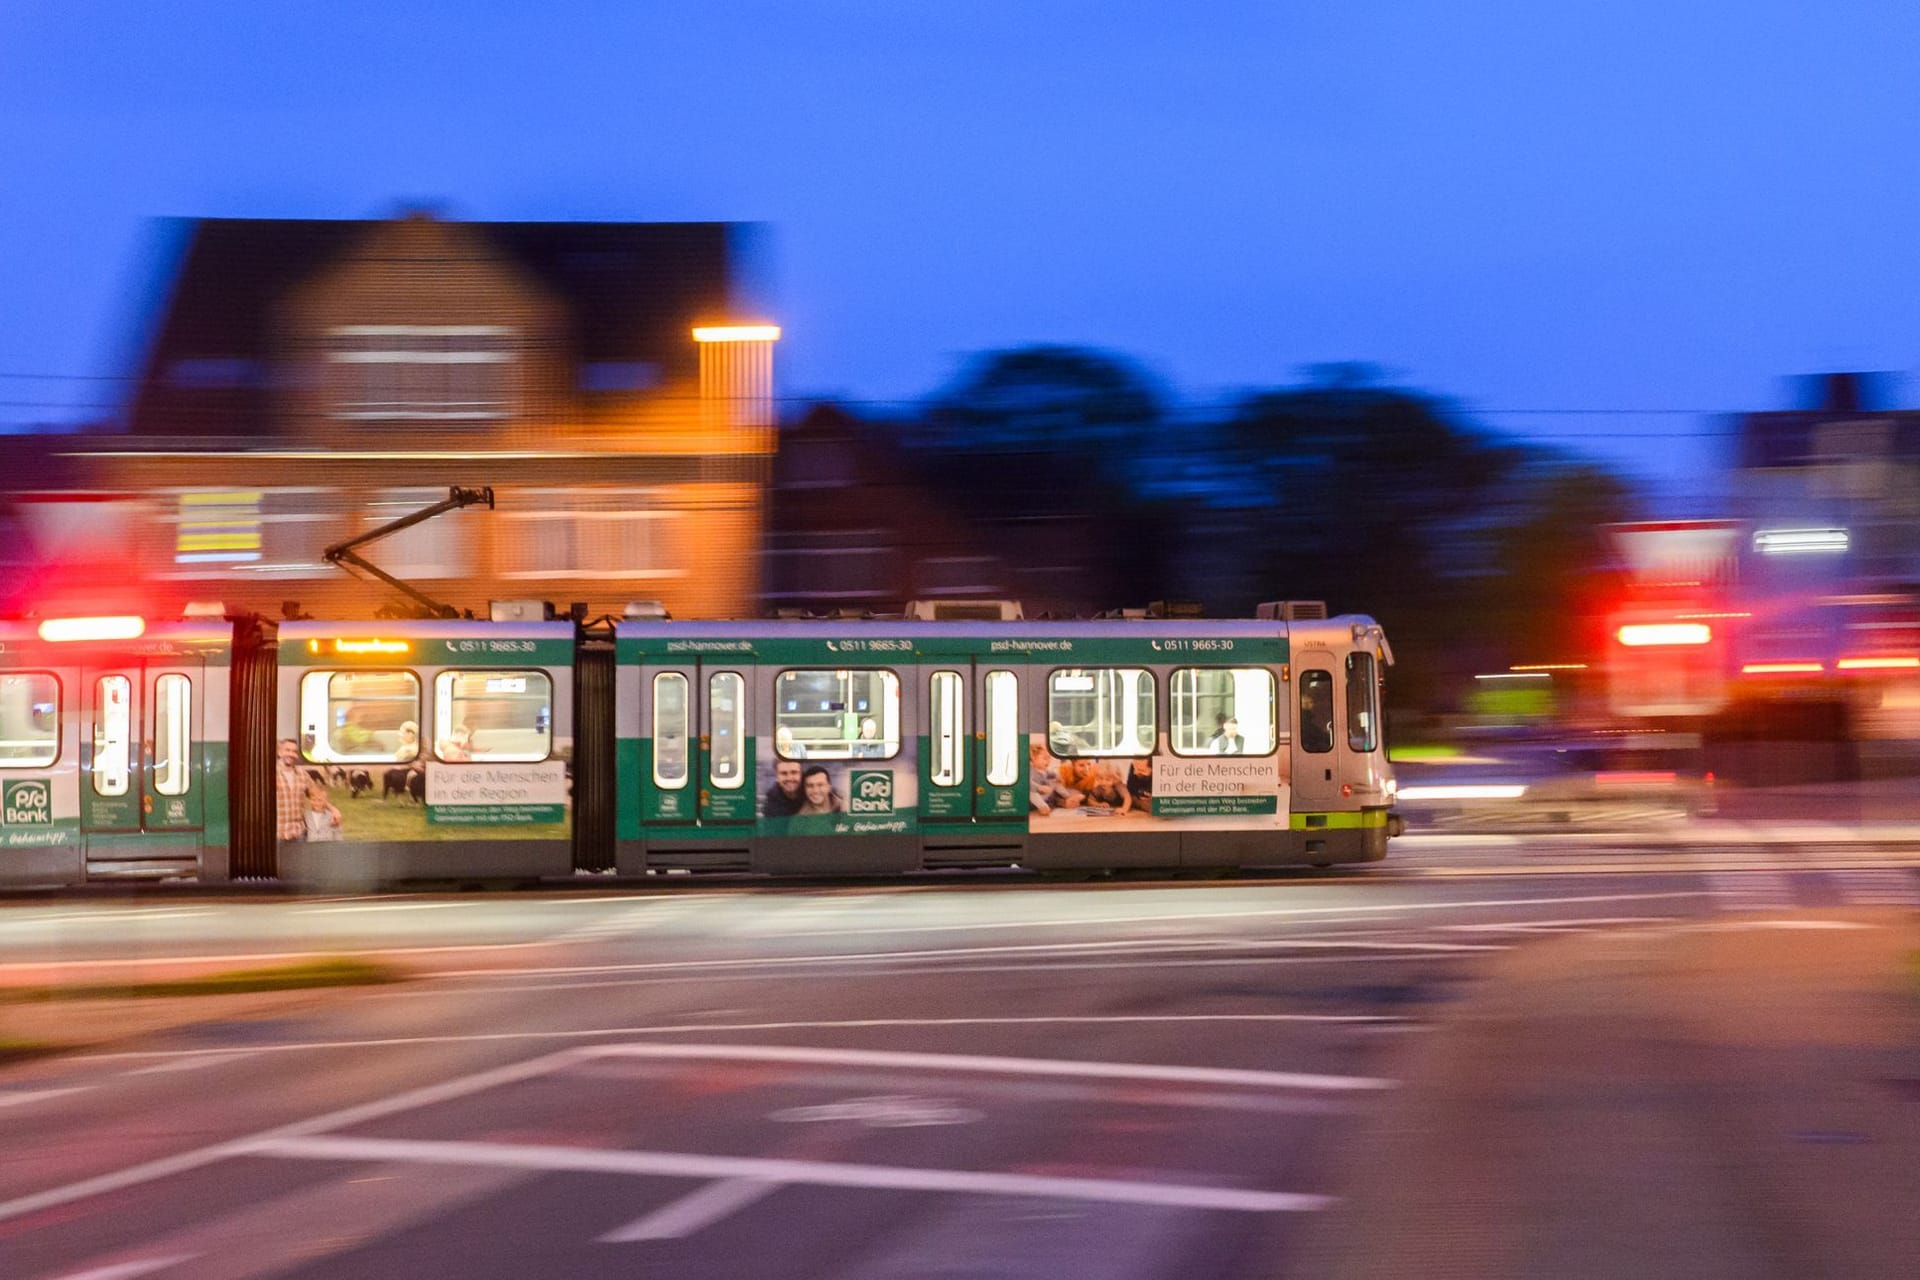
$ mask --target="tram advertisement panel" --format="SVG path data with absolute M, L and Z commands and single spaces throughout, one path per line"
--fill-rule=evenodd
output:
M 425 782 L 426 821 L 431 825 L 490 827 L 518 823 L 555 824 L 564 822 L 568 792 L 567 764 L 562 760 L 514 764 L 428 765 Z
M 283 767 L 279 782 L 282 806 L 298 796 L 308 840 L 368 843 L 567 840 L 571 833 L 571 640 L 564 626 L 534 624 L 521 634 L 477 623 L 401 624 L 378 635 L 310 633 L 293 624 L 282 630 L 281 719 Z
M 431 761 L 376 767 L 303 765 L 299 771 L 305 778 L 308 841 L 346 840 L 355 842 L 566 839 L 570 836 L 568 761 L 561 759 L 522 763 L 452 764 Z M 567 751 L 571 743 L 555 744 Z
M 69 845 L 78 842 L 78 814 L 58 810 L 52 777 L 0 780 L 0 848 L 41 848 Z
M 1187 829 L 1284 829 L 1290 822 L 1290 797 L 1274 756 L 1183 756 L 1161 751 L 1149 757 L 1081 758 L 1054 755 L 1046 734 L 1033 734 L 1029 742 L 1029 830 L 1036 832 L 1089 832 L 1103 824 L 1176 823 Z
M 916 744 L 908 742 L 890 759 L 795 759 L 778 756 L 760 761 L 758 771 L 760 833 L 767 835 L 828 835 L 903 834 L 917 831 L 919 799 Z

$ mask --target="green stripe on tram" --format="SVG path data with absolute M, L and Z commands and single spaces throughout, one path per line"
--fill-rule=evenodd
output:
M 1389 810 L 1382 808 L 1370 808 L 1366 810 L 1318 813 L 1292 812 L 1289 828 L 1294 831 L 1348 830 L 1387 827 Z M 1309 817 L 1320 820 L 1309 824 Z

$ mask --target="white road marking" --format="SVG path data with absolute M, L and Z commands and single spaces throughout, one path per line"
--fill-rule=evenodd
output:
M 1308 917 L 1333 914 L 1452 910 L 1575 903 L 1629 901 L 1701 896 L 1699 891 L 1617 893 L 1534 898 L 1350 905 L 1337 907 L 1286 907 L 1226 911 L 1049 918 L 1040 920 L 1013 920 L 944 925 L 932 923 L 897 926 L 858 927 L 846 926 L 832 929 L 796 931 L 774 937 L 839 936 L 857 934 L 921 933 L 1185 921 L 1228 920 L 1273 917 Z
M 1503 923 L 1480 923 L 1439 926 L 1445 931 L 1477 933 L 1486 932 L 1546 932 L 1577 931 L 1591 928 L 1629 925 L 1666 923 L 1676 918 L 1671 916 L 1619 916 L 1615 917 L 1583 917 Z
M 667 902 L 660 895 L 639 900 L 647 905 L 613 913 L 607 918 L 591 921 L 553 936 L 549 941 L 562 945 L 634 933 L 678 920 L 685 916 L 696 903 L 693 898 Z
M 288 909 L 297 914 L 326 914 L 410 911 L 459 908 L 491 905 L 482 901 L 476 900 L 471 902 L 463 901 L 439 902 L 372 902 L 345 905 L 295 906 Z
M 253 1053 L 296 1052 L 499 1041 L 587 1039 L 618 1036 L 804 1030 L 872 1029 L 876 1028 L 1064 1024 L 1204 1023 L 1209 1022 L 1363 1024 L 1398 1021 L 1398 1015 L 1335 1014 L 1273 1014 L 1111 1015 L 952 1018 L 938 1019 L 868 1019 L 662 1025 L 543 1031 L 491 1032 L 352 1040 L 301 1042 L 230 1049 L 136 1050 L 83 1055 L 79 1061 L 105 1061 L 245 1056 Z
M 1329 953 L 1283 956 L 1248 954 L 1219 958 L 1189 959 L 1160 957 L 1140 960 L 1061 960 L 1037 956 L 1034 963 L 897 965 L 864 970 L 845 966 L 808 969 L 808 959 L 776 959 L 762 962 L 764 966 L 778 968 L 782 977 L 835 976 L 848 980 L 883 979 L 909 974 L 1053 973 L 1081 970 L 1109 970 L 1151 968 L 1270 967 L 1298 965 L 1401 964 L 1415 958 L 1434 961 L 1471 959 L 1484 952 L 1512 950 L 1511 944 L 1487 944 L 1473 950 L 1428 952 L 1414 958 L 1404 953 L 1372 954 Z M 548 977 L 576 973 L 608 974 L 604 981 L 573 983 L 504 983 L 443 993 L 448 996 L 678 983 L 765 982 L 761 973 L 742 970 L 661 975 L 624 979 L 617 976 L 622 966 L 581 966 L 540 971 Z M 387 990 L 367 994 L 364 999 L 412 998 L 432 993 Z M 478 978 L 489 976 L 485 970 L 440 973 L 432 976 Z M 520 971 L 499 971 L 512 978 Z
M 252 1048 L 233 1050 L 205 1050 L 191 1051 L 189 1056 L 176 1060 L 130 1070 L 127 1075 L 140 1075 L 183 1071 L 238 1060 L 252 1055 L 256 1051 Z
M 267 1139 L 251 1145 L 248 1154 L 298 1159 L 400 1162 L 501 1167 L 546 1172 L 585 1172 L 730 1180 L 743 1179 L 818 1186 L 1028 1197 L 1241 1212 L 1299 1212 L 1323 1209 L 1333 1202 L 1329 1196 L 1204 1186 L 810 1161 L 493 1143 L 321 1137 Z
M 520 1063 L 421 1088 L 266 1131 L 253 1136 L 178 1153 L 0 1203 L 0 1222 L 52 1207 L 193 1170 L 246 1153 L 251 1143 L 339 1128 L 543 1074 L 572 1059 L 576 1051 L 566 1050 Z
M 704 1044 L 631 1044 L 588 1046 L 575 1051 L 579 1056 L 596 1058 L 633 1057 L 661 1059 L 772 1062 L 807 1065 L 853 1066 L 951 1072 L 1195 1083 L 1244 1087 L 1341 1091 L 1374 1091 L 1395 1088 L 1397 1082 L 1384 1078 L 1080 1060 L 1022 1058 L 796 1046 Z
M 1854 869 L 1830 873 L 1841 883 L 1845 894 L 1851 901 L 1866 905 L 1884 905 L 1909 906 L 1920 905 L 1920 877 L 1905 869 Z
M 590 973 L 622 973 L 752 968 L 816 965 L 829 966 L 1016 955 L 1094 955 L 1130 951 L 1161 953 L 1214 949 L 1316 949 L 1436 952 L 1468 952 L 1506 949 L 1499 944 L 1281 940 L 1249 942 L 1231 938 L 1152 938 L 1070 943 L 1018 944 L 924 949 L 656 961 L 580 966 L 551 966 L 437 971 L 434 976 L 442 978 L 483 977 L 532 977 Z
M 10 918 L 6 923 L 18 927 L 37 925 L 62 925 L 78 923 L 145 921 L 204 917 L 215 913 L 212 907 L 185 908 L 168 910 L 144 910 L 137 906 L 118 910 L 71 913 L 27 914 Z
M 985 1118 L 985 1113 L 942 1098 L 925 1098 L 912 1095 L 876 1095 L 848 1099 L 832 1103 L 782 1108 L 769 1114 L 768 1119 L 781 1123 L 807 1124 L 822 1123 L 856 1123 L 865 1127 L 890 1129 L 958 1125 L 976 1123 Z
M 1810 931 L 1846 931 L 1871 929 L 1878 926 L 1852 921 L 1809 919 L 1753 919 L 1747 920 L 1703 922 L 1686 927 L 1695 931 L 1742 931 L 1765 930 Z
M 756 1178 L 735 1177 L 714 1181 L 634 1222 L 598 1238 L 603 1243 L 626 1243 L 677 1238 L 693 1234 L 778 1189 L 782 1183 Z
M 20 1106 L 85 1091 L 93 1086 L 70 1086 L 66 1087 L 13 1091 L 0 1091 L 0 1107 Z
M 175 1154 L 0 1203 L 0 1221 L 189 1171 L 238 1156 L 267 1153 L 286 1154 L 288 1143 L 543 1075 L 584 1059 L 614 1056 L 757 1058 L 777 1061 L 899 1066 L 1093 1078 L 1121 1078 L 1288 1088 L 1380 1089 L 1393 1087 L 1394 1081 L 1243 1070 L 1036 1059 L 995 1059 L 940 1055 L 719 1045 L 628 1045 L 578 1047 L 352 1106 L 234 1140 Z M 1121 1202 L 1255 1210 L 1318 1209 L 1331 1202 L 1327 1197 L 1273 1192 L 1234 1192 L 1203 1188 L 835 1165 L 557 1149 L 553 1154 L 570 1159 L 659 1160 L 673 1163 L 674 1169 L 620 1167 L 615 1172 L 666 1172 L 711 1179 L 745 1177 L 776 1181 L 1007 1194 L 1050 1195 Z M 551 1150 L 481 1144 L 401 1143 L 414 1154 L 462 1147 L 471 1155 L 483 1149 L 508 1154 Z M 496 1036 L 411 1038 L 413 1042 L 520 1037 L 505 1032 Z M 364 1151 L 371 1139 L 311 1139 L 316 1142 L 351 1144 Z M 152 1057 L 160 1054 L 111 1054 L 100 1058 Z M 468 1158 L 450 1163 L 499 1163 Z M 537 1163 L 523 1167 L 566 1167 Z
M 1629 859 L 1613 862 L 1587 862 L 1573 864 L 1498 866 L 1405 867 L 1369 873 L 1367 883 L 1385 886 L 1429 884 L 1435 880 L 1502 879 L 1603 877 L 1696 874 L 1708 868 L 1729 871 L 1764 871 L 1777 869 L 1778 863 L 1758 863 L 1746 860 L 1735 862 L 1715 862 L 1704 856 L 1690 856 L 1683 860 L 1649 860 Z M 1803 870 L 1824 870 L 1860 865 L 1857 857 L 1843 860 L 1811 859 L 1797 865 Z
M 93 1268 L 82 1272 L 65 1273 L 54 1280 L 132 1280 L 132 1278 L 151 1274 L 190 1260 L 197 1255 L 184 1254 L 136 1260 Z
M 1798 905 L 1790 877 L 1781 870 L 1733 872 L 1716 870 L 1705 874 L 1718 908 L 1731 911 L 1771 911 L 1796 909 Z

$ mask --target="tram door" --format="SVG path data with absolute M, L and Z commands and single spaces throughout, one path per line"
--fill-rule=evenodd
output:
M 703 664 L 695 670 L 699 680 L 698 814 L 702 825 L 754 823 L 757 797 L 754 781 L 754 749 L 749 711 L 749 668 L 715 668 Z
M 1018 673 L 1010 668 L 993 667 L 983 671 L 976 668 L 977 701 L 975 814 L 983 822 L 1016 822 L 1024 826 L 1028 818 L 1029 758 L 1019 719 L 1020 694 Z
M 204 817 L 205 750 L 201 693 L 204 669 L 200 663 L 170 663 L 87 668 L 82 680 L 81 825 L 90 873 L 103 874 L 132 870 L 128 863 L 154 864 L 158 860 L 198 863 Z
M 1297 652 L 1293 660 L 1293 718 L 1292 805 L 1296 811 L 1326 812 L 1339 808 L 1341 768 L 1338 758 L 1337 726 L 1342 722 L 1337 702 L 1340 666 L 1334 654 L 1321 649 Z
M 1026 755 L 1018 732 L 1018 677 L 1009 669 L 982 670 L 977 664 L 959 662 L 922 667 L 927 699 L 921 811 L 923 823 L 939 823 L 1026 821 Z
M 704 764 L 699 758 L 695 691 L 700 687 L 697 666 L 647 670 L 641 736 L 644 749 L 639 765 L 643 823 L 650 828 L 665 824 L 691 824 L 697 820 L 700 794 L 705 788 Z
M 647 668 L 641 735 L 646 747 L 640 766 L 643 821 L 648 828 L 677 825 L 747 824 L 755 819 L 753 745 L 750 733 L 747 669 L 714 668 L 695 662 L 680 666 Z

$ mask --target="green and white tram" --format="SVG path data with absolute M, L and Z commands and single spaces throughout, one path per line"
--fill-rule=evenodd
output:
M 677 622 L 632 616 L 609 628 L 550 621 L 282 622 L 230 617 L 151 622 L 132 616 L 0 622 L 0 888 L 76 884 L 103 878 L 271 879 L 331 889 L 422 882 L 555 882 L 583 873 L 740 872 L 773 875 L 873 875 L 972 867 L 1074 870 L 1268 867 L 1379 860 L 1400 828 L 1379 711 L 1387 640 L 1372 619 L 1284 609 L 1258 620 Z
M 1239 621 L 622 623 L 617 636 L 617 869 L 626 874 L 686 868 L 784 874 L 872 874 L 969 866 L 1019 866 L 1037 870 L 1144 867 L 1226 868 L 1381 859 L 1399 823 L 1379 715 L 1386 639 L 1371 618 Z
M 237 627 L 221 619 L 149 623 L 131 615 L 0 622 L 0 884 L 58 884 L 139 876 L 188 877 L 219 881 L 229 878 L 230 810 L 229 704 Z

